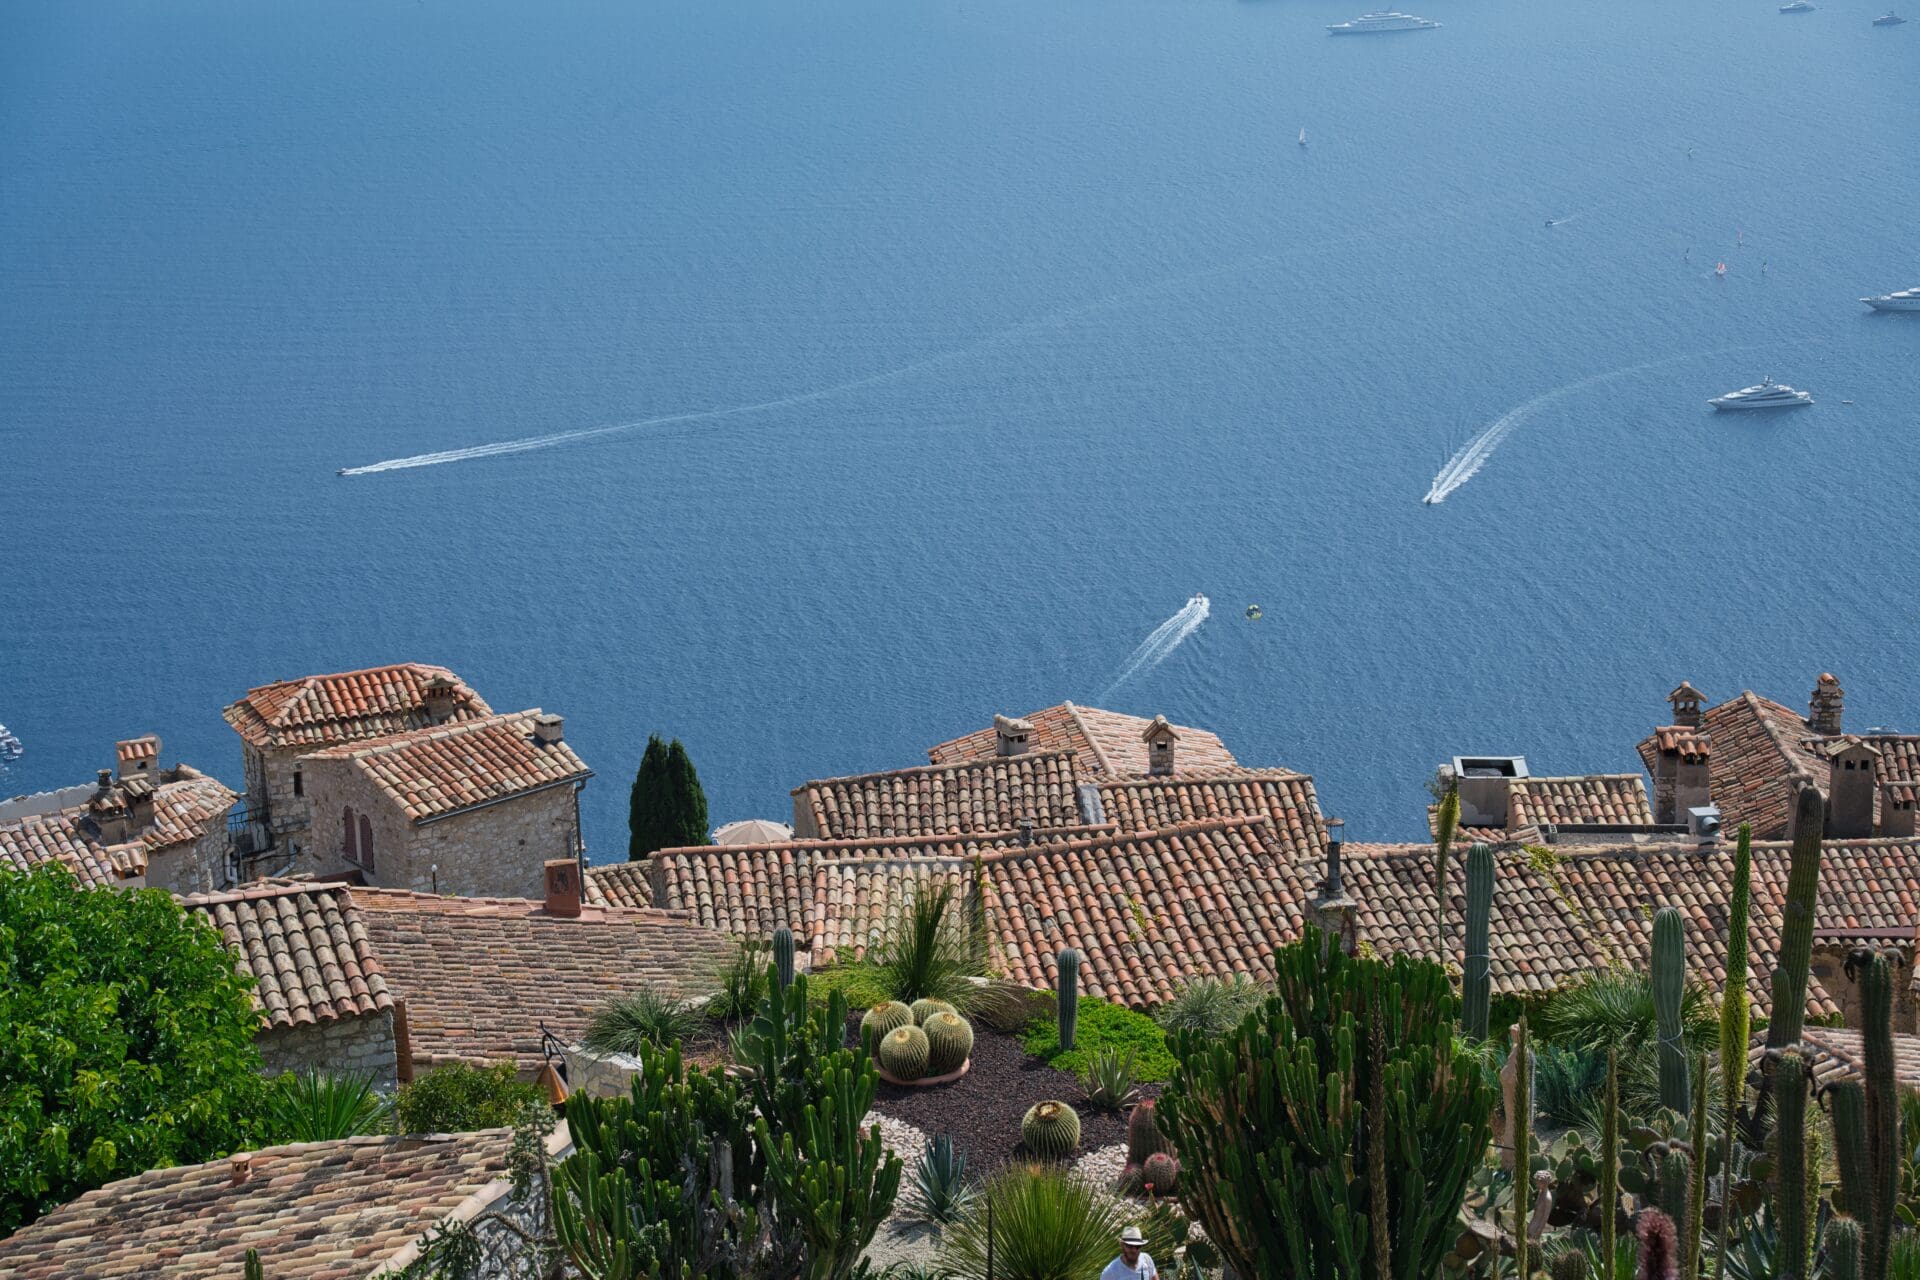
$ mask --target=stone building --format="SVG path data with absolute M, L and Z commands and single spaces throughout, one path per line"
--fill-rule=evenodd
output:
M 0 865 L 25 870 L 52 860 L 66 865 L 84 886 L 154 887 L 185 893 L 206 891 L 232 882 L 227 816 L 236 798 L 223 784 L 185 765 L 160 767 L 161 741 L 156 735 L 147 735 L 116 743 L 116 770 L 101 769 L 96 782 L 0 802 Z
M 300 757 L 304 794 L 313 822 L 301 868 L 327 878 L 354 877 L 365 883 L 432 893 L 523 898 L 542 895 L 545 862 L 582 857 L 578 792 L 592 773 L 564 741 L 562 717 L 537 710 L 449 721 L 439 725 L 319 750 Z
M 312 869 L 311 834 L 302 758 L 313 751 L 402 732 L 490 716 L 492 708 L 447 668 L 418 663 L 400 664 L 278 682 L 253 689 L 222 713 L 242 740 L 248 826 L 253 834 L 243 853 L 250 870 L 243 878 Z

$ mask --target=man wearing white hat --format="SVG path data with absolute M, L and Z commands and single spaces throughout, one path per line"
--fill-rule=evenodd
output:
M 1102 1271 L 1100 1280 L 1158 1280 L 1159 1272 L 1151 1256 L 1143 1251 L 1145 1240 L 1137 1226 L 1128 1226 L 1120 1236 L 1121 1254 Z

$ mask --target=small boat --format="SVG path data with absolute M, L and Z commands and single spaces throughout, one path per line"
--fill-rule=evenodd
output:
M 1714 274 L 1718 277 L 1725 277 L 1727 273 L 1727 268 L 1725 263 L 1722 261 L 1716 263 Z
M 1247 605 L 1245 612 L 1245 616 L 1250 620 L 1259 620 L 1264 615 L 1260 605 L 1256 603 Z
M 1779 12 L 1783 14 L 1815 12 L 1815 6 L 1804 0 L 1792 0 L 1792 2 L 1779 6 Z
M 1920 312 L 1920 286 L 1887 294 L 1861 298 L 1861 302 L 1877 311 L 1898 312 Z
M 1305 129 L 1301 127 L 1298 137 L 1298 144 L 1302 147 L 1307 146 L 1307 138 Z
M 1776 383 L 1769 376 L 1760 384 L 1729 393 L 1709 400 L 1709 404 L 1718 410 L 1753 410 L 1797 407 L 1814 403 L 1811 393 Z
M 0 724 L 0 764 L 17 760 L 24 755 L 25 749 L 18 737 L 8 730 L 4 724 Z
M 1873 20 L 1871 25 L 1880 26 L 1890 26 L 1904 24 L 1907 20 L 1898 16 L 1893 10 Z

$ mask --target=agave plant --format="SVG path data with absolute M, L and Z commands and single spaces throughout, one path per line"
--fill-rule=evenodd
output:
M 1220 1035 L 1238 1026 L 1245 1017 L 1264 1002 L 1268 992 L 1242 974 L 1235 974 L 1229 979 L 1203 978 L 1188 983 L 1156 1012 L 1156 1019 L 1167 1032 L 1190 1030 L 1209 1035 Z
M 1096 1110 L 1117 1112 L 1127 1105 L 1135 1093 L 1135 1082 L 1137 1050 L 1130 1046 L 1123 1052 L 1114 1046 L 1104 1046 L 1095 1051 L 1082 1077 L 1088 1104 Z
M 963 1280 L 1047 1280 L 1097 1276 L 1115 1254 L 1114 1241 L 1137 1211 L 1128 1204 L 1064 1171 L 1010 1165 L 988 1183 L 969 1211 L 949 1229 L 941 1264 Z M 987 1205 L 992 1205 L 992 1238 L 989 1246 Z M 994 1267 L 988 1269 L 990 1247 Z
M 592 1053 L 636 1056 L 646 1047 L 662 1048 L 676 1045 L 695 1030 L 699 1022 L 698 1016 L 681 1002 L 651 987 L 642 987 L 627 995 L 615 998 L 594 1013 L 582 1039 L 583 1046 Z
M 931 1139 L 919 1160 L 910 1192 L 909 1211 L 915 1219 L 934 1225 L 945 1226 L 957 1221 L 975 1201 L 976 1192 L 967 1175 L 964 1155 L 955 1148 L 950 1136 L 942 1134 Z
M 322 1073 L 310 1070 L 281 1076 L 273 1082 L 269 1096 L 269 1120 L 277 1142 L 327 1141 L 390 1132 L 393 1102 L 375 1089 L 372 1075 Z
M 876 945 L 871 959 L 889 999 L 909 1004 L 926 998 L 943 1000 L 965 1013 L 977 1000 L 977 988 L 968 980 L 975 968 L 955 905 L 952 886 L 922 884 Z
M 770 957 L 767 945 L 751 938 L 741 941 L 735 952 L 717 976 L 717 988 L 705 1007 L 708 1017 L 730 1022 L 752 1019 L 768 989 Z

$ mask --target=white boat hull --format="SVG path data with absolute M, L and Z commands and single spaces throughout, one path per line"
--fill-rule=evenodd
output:
M 1707 401 L 1711 406 L 1720 411 L 1743 411 L 1754 412 L 1770 410 L 1798 408 L 1811 405 L 1815 402 L 1809 394 L 1801 398 L 1765 401 L 1757 401 L 1722 397 Z
M 1920 296 L 1913 297 L 1869 297 L 1860 299 L 1864 304 L 1877 311 L 1896 312 L 1920 312 Z

